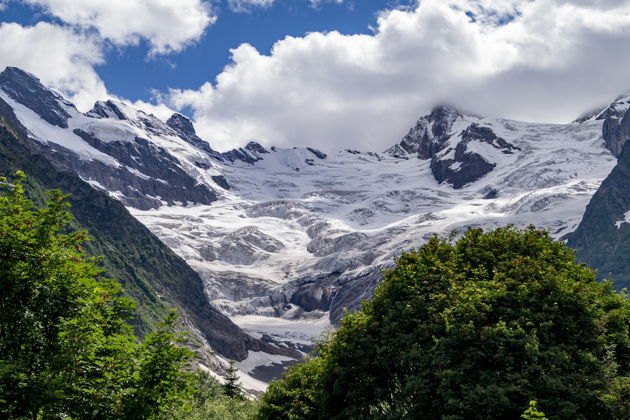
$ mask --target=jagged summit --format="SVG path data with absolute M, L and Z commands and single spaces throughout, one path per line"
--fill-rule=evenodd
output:
M 420 117 L 400 143 L 386 150 L 385 153 L 398 158 L 408 158 L 414 155 L 421 159 L 430 159 L 438 152 L 443 149 L 445 143 L 452 131 L 453 126 L 457 120 L 473 114 L 464 113 L 450 105 L 438 105 L 433 108 L 430 114 Z
M 111 100 L 105 101 L 97 101 L 92 109 L 85 114 L 87 115 L 96 118 L 116 119 L 121 120 L 128 120 L 130 116 L 129 117 L 127 107 L 123 102 Z
M 167 125 L 182 134 L 189 136 L 197 136 L 196 131 L 192 122 L 190 119 L 179 113 L 174 113 L 166 122 Z
M 0 75 L 0 89 L 6 93 L 10 98 L 30 109 L 36 113 L 44 120 L 53 125 L 64 128 L 68 128 L 68 120 L 73 112 L 78 112 L 73 104 L 66 100 L 58 93 L 44 86 L 37 77 L 16 67 L 7 67 Z

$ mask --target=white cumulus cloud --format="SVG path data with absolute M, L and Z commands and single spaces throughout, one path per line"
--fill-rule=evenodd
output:
M 558 122 L 572 119 L 590 106 L 604 102 L 630 87 L 630 55 L 625 53 L 630 39 L 630 0 L 424 0 L 414 7 L 381 12 L 372 35 L 344 35 L 337 32 L 311 33 L 301 37 L 287 37 L 277 42 L 267 56 L 245 43 L 232 51 L 232 62 L 213 80 L 193 90 L 173 90 L 170 96 L 171 106 L 193 111 L 199 131 L 219 149 L 234 147 L 252 139 L 281 146 L 306 145 L 330 150 L 342 147 L 381 150 L 399 140 L 416 118 L 438 102 L 450 102 L 476 112 L 537 121 Z
M 190 44 L 199 40 L 203 35 L 207 27 L 214 22 L 216 18 L 209 3 L 199 0 L 20 0 L 25 3 L 42 7 L 46 12 L 56 17 L 67 24 L 86 29 L 94 29 L 104 38 L 115 44 L 123 46 L 137 44 L 145 39 L 150 47 L 150 54 L 165 54 L 180 51 Z
M 40 77 L 44 84 L 60 91 L 70 98 L 82 109 L 88 109 L 93 104 L 95 99 L 106 97 L 107 91 L 102 81 L 94 70 L 94 66 L 103 63 L 102 49 L 99 40 L 92 36 L 76 32 L 70 29 L 44 22 L 40 22 L 33 26 L 24 26 L 14 23 L 0 23 L 0 70 L 7 66 L 17 66 Z

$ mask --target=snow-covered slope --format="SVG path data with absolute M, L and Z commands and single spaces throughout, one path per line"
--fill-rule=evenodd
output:
M 615 157 L 607 148 L 601 131 L 608 118 L 595 115 L 566 125 L 533 124 L 496 118 L 486 118 L 444 106 L 436 107 L 430 115 L 420 118 L 402 142 L 381 153 L 346 150 L 327 155 L 312 148 L 266 149 L 255 143 L 228 153 L 218 153 L 196 135 L 190 121 L 176 114 L 167 123 L 114 101 L 99 103 L 85 115 L 65 103 L 66 127 L 51 123 L 30 101 L 22 101 L 0 80 L 0 96 L 9 102 L 34 139 L 49 145 L 50 150 L 64 149 L 62 159 L 95 187 L 104 189 L 127 205 L 131 213 L 191 265 L 205 279 L 207 295 L 217 307 L 254 336 L 307 350 L 315 338 L 343 316 L 344 308 L 354 309 L 370 294 L 381 277 L 379 269 L 390 267 L 401 251 L 421 245 L 429 236 L 477 225 L 487 229 L 512 223 L 521 226 L 533 224 L 550 230 L 557 239 L 575 230 L 591 197 L 615 164 Z M 252 371 L 264 357 L 255 353 L 241 367 Z M 263 363 L 278 364 L 287 360 L 268 358 Z
M 512 223 L 523 226 L 532 223 L 551 230 L 557 238 L 575 229 L 591 196 L 614 165 L 615 159 L 603 145 L 600 121 L 563 125 L 542 125 L 488 118 L 475 120 L 477 127 L 489 128 L 512 146 L 508 155 L 501 148 L 481 141 L 467 143 L 468 150 L 495 165 L 491 171 L 475 181 L 455 189 L 448 182 L 438 183 L 433 174 L 430 159 L 402 158 L 380 154 L 345 151 L 320 159 L 306 149 L 276 149 L 255 164 L 237 163 L 215 165 L 233 188 L 221 193 L 218 201 L 209 206 L 163 207 L 146 211 L 134 210 L 133 214 L 188 261 L 206 280 L 208 293 L 215 303 L 236 321 L 249 329 L 279 337 L 278 329 L 269 332 L 267 316 L 304 321 L 330 315 L 333 323 L 338 321 L 345 307 L 355 308 L 362 297 L 368 297 L 379 277 L 378 268 L 391 266 L 394 258 L 403 250 L 421 245 L 430 235 L 471 226 L 495 227 Z M 446 143 L 461 141 L 461 133 L 456 132 Z M 260 316 L 258 326 L 252 322 L 252 316 Z M 293 334 L 289 322 L 284 336 Z M 320 331 L 313 322 L 313 335 Z

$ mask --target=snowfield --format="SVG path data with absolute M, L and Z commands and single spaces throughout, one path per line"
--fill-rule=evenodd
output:
M 491 228 L 513 224 L 521 226 L 532 224 L 549 230 L 558 239 L 575 229 L 590 198 L 615 164 L 615 158 L 603 145 L 600 121 L 561 125 L 530 124 L 499 119 L 482 119 L 481 123 L 492 128 L 495 133 L 521 149 L 517 154 L 503 155 L 487 145 L 479 153 L 490 156 L 496 168 L 479 180 L 458 190 L 445 183 L 439 185 L 430 172 L 429 160 L 395 158 L 382 154 L 342 151 L 320 160 L 306 149 L 275 149 L 256 163 L 214 163 L 216 170 L 225 176 L 231 187 L 230 191 L 221 191 L 217 202 L 208 206 L 164 207 L 146 211 L 131 209 L 132 213 L 197 270 L 206 282 L 208 294 L 216 305 L 236 321 L 250 316 L 246 329 L 281 340 L 291 339 L 291 333 L 278 337 L 276 327 L 278 317 L 298 328 L 305 319 L 326 319 L 334 302 L 335 289 L 378 268 L 391 267 L 395 257 L 404 250 L 419 246 L 430 236 L 474 226 Z M 318 281 L 329 292 L 329 307 L 304 306 L 291 301 L 294 294 L 302 285 Z M 293 342 L 299 347 L 305 341 L 298 337 Z M 490 190 L 495 192 L 495 198 L 484 198 Z

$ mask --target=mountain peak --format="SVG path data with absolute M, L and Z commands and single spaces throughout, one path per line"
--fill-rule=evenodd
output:
M 428 117 L 429 120 L 433 121 L 444 118 L 450 116 L 456 116 L 462 114 L 457 108 L 451 105 L 447 104 L 438 104 L 432 108 L 431 112 Z
M 29 79 L 33 83 L 37 83 L 41 85 L 41 80 L 33 74 L 25 71 L 17 67 L 7 66 L 4 71 L 0 73 L 0 77 L 5 79 L 18 80 L 25 80 Z
M 191 120 L 185 116 L 179 113 L 174 113 L 166 122 L 167 125 L 179 133 L 184 134 L 188 136 L 195 136 L 197 135 L 193 124 Z
M 34 75 L 16 67 L 7 67 L 0 75 L 0 89 L 6 93 L 10 98 L 32 110 L 36 113 L 44 120 L 58 127 L 67 128 L 68 124 L 67 120 L 72 117 L 68 110 L 76 111 L 74 105 L 64 99 L 61 95 L 54 91 L 45 87 L 38 78 Z
M 91 110 L 86 115 L 98 118 L 109 118 L 121 120 L 129 120 L 129 114 L 126 110 L 127 106 L 123 103 L 119 101 L 110 100 L 104 101 L 97 101 Z

